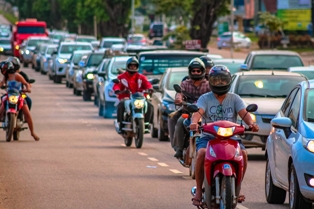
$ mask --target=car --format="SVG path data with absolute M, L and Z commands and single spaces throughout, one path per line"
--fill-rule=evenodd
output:
M 229 69 L 231 74 L 234 74 L 240 71 L 240 66 L 244 61 L 244 59 L 216 59 L 218 60 L 214 60 L 214 64 L 217 65 L 224 65 Z
M 314 140 L 314 107 L 313 103 L 314 99 L 314 80 L 307 80 L 294 85 L 280 108 L 271 122 L 272 128 L 267 139 L 266 148 L 266 157 L 267 157 L 265 173 L 265 189 L 266 199 L 268 203 L 281 204 L 285 202 L 287 191 L 289 194 L 289 209 L 312 209 L 312 204 L 314 201 Z
M 309 80 L 314 79 L 314 66 L 306 66 L 302 67 L 292 67 L 288 68 L 289 73 L 290 72 L 293 72 L 305 75 Z
M 147 41 L 146 37 L 142 34 L 129 34 L 127 38 L 127 41 L 128 45 L 147 45 Z
M 234 48 L 250 48 L 251 44 L 251 39 L 244 35 L 243 33 L 235 31 L 234 33 L 233 31 L 233 40 Z M 218 49 L 226 48 L 230 48 L 231 44 L 231 32 L 225 32 L 217 38 L 217 45 Z
M 95 40 L 90 42 L 95 50 L 97 50 L 99 48 L 100 42 L 101 41 Z
M 12 49 L 11 40 L 8 38 L 0 38 L 0 54 L 7 55 L 12 55 L 12 51 L 13 53 Z
M 295 52 L 287 50 L 259 50 L 255 51 L 251 51 L 247 56 L 244 62 L 244 64 L 241 64 L 240 68 L 242 71 L 247 70 L 279 70 L 288 71 L 289 66 L 290 67 L 300 67 L 304 66 L 304 64 L 299 54 Z
M 54 32 L 51 36 L 52 37 L 50 37 L 53 43 L 55 44 L 59 44 L 63 36 L 65 36 L 67 33 L 68 35 L 68 33 L 61 31 L 56 31 L 58 32 Z
M 93 41 L 97 41 L 97 38 L 95 36 L 87 35 L 78 35 L 76 36 L 74 41 L 79 42 L 85 42 L 92 43 Z
M 72 42 L 78 42 L 74 40 L 76 40 L 78 35 L 74 33 L 68 33 L 64 35 L 63 35 L 60 40 L 59 43 L 64 42 L 70 42 L 74 41 Z
M 178 67 L 187 67 L 191 60 L 196 57 L 200 57 L 206 55 L 205 53 L 192 51 L 178 50 L 160 50 L 156 51 L 152 51 L 142 52 L 138 54 L 139 60 L 139 73 L 140 73 L 146 76 L 150 79 L 156 78 L 160 79 L 163 74 L 167 68 Z
M 220 55 L 216 54 L 207 54 L 206 56 L 213 60 L 213 61 L 221 59 L 222 59 L 224 58 Z
M 82 69 L 79 67 L 84 67 L 86 60 L 88 56 L 88 54 L 81 56 L 81 59 L 78 64 L 78 69 L 74 71 L 73 72 L 73 94 L 77 96 L 81 96 L 83 89 L 83 84 Z
M 41 56 L 40 57 L 40 70 L 41 74 L 47 74 L 48 71 L 50 67 L 51 63 L 51 54 L 56 50 L 58 45 L 54 44 L 46 44 Z
M 151 102 L 154 108 L 154 118 L 153 123 L 151 127 L 151 136 L 154 138 L 158 137 L 159 141 L 169 141 L 168 132 L 168 115 L 177 109 L 174 103 L 174 98 L 176 93 L 173 86 L 175 84 L 180 84 L 184 77 L 188 76 L 188 71 L 187 67 L 176 67 L 174 68 L 167 68 L 160 80 L 158 84 L 154 84 L 153 87 L 156 92 L 152 95 Z
M 93 46 L 89 43 L 83 42 L 61 42 L 59 45 L 58 49 L 53 53 L 52 63 L 52 67 L 51 67 L 49 72 L 49 76 L 53 79 L 54 83 L 61 83 L 63 78 L 65 78 L 66 72 L 66 68 L 73 51 L 78 50 L 93 50 Z
M 239 72 L 234 74 L 232 84 L 230 90 L 231 93 L 238 94 L 247 105 L 253 103 L 258 105 L 258 110 L 255 112 L 250 114 L 254 122 L 256 122 L 259 127 L 259 132 L 247 132 L 241 136 L 243 143 L 246 148 L 253 148 L 255 147 L 265 149 L 266 140 L 271 129 L 270 121 L 275 117 L 275 115 L 280 108 L 284 100 L 292 88 L 301 81 L 307 80 L 306 77 L 297 73 L 293 73 L 282 71 L 269 71 L 248 71 Z
M 103 116 L 105 118 L 115 118 L 117 114 L 116 110 L 116 106 L 119 104 L 119 100 L 112 89 L 114 84 L 112 81 L 114 79 L 121 73 L 121 70 L 125 69 L 127 60 L 131 57 L 127 56 L 118 56 L 120 55 L 111 57 L 107 67 L 105 68 L 105 72 L 104 81 L 99 85 L 98 90 L 98 96 L 99 96 L 98 100 L 99 116 Z
M 93 51 L 91 50 L 77 50 L 73 52 L 69 60 L 69 63 L 66 69 L 66 87 L 71 88 L 73 87 L 73 84 L 75 77 L 74 77 L 76 69 L 77 70 L 79 70 L 79 62 L 84 55 L 87 55 Z
M 50 39 L 47 37 L 30 37 L 26 40 L 25 45 L 23 48 L 22 61 L 23 59 L 23 67 L 28 67 L 28 64 L 33 62 L 32 61 L 33 51 L 35 50 L 36 46 L 42 43 L 50 43 Z
M 47 46 L 51 44 L 52 43 L 41 43 L 37 45 L 33 52 L 32 61 L 32 67 L 35 71 L 39 72 L 40 70 L 40 61 L 41 57 L 44 53 L 45 50 Z
M 1 25 L 0 30 L 0 38 L 6 38 L 11 39 L 12 34 L 11 30 L 11 26 L 9 25 Z
M 105 37 L 103 38 L 102 38 L 100 42 L 99 49 L 104 50 L 109 49 L 115 44 L 119 44 L 126 45 L 127 42 L 126 41 L 124 38 L 114 37 Z
M 154 22 L 152 23 L 151 23 L 149 32 L 148 36 L 150 40 L 151 39 L 157 37 L 163 37 L 167 31 L 167 25 L 161 22 Z
M 134 45 L 128 45 L 125 50 L 127 53 L 137 55 L 141 52 L 150 51 L 162 50 L 166 50 L 168 48 L 165 46 L 154 46 L 148 45 L 144 46 Z
M 96 69 L 105 57 L 105 53 L 102 51 L 91 51 L 93 52 L 89 53 L 84 66 L 79 68 L 82 70 L 82 78 L 83 84 L 82 82 L 83 88 L 83 100 L 86 101 L 90 101 L 92 96 L 94 92 L 93 83 L 94 78 L 94 74 L 97 73 Z

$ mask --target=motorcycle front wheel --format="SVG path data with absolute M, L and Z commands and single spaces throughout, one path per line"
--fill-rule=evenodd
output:
M 13 133 L 15 128 L 16 120 L 15 114 L 13 113 L 8 113 L 7 116 L 7 120 L 6 135 L 6 141 L 9 142 L 12 140 Z
M 223 176 L 221 182 L 221 188 L 220 190 L 221 194 L 220 205 L 220 209 L 231 209 L 233 208 L 233 204 L 232 187 L 231 183 L 232 185 L 231 177 L 229 176 Z
M 140 118 L 138 119 L 136 119 L 136 127 L 135 144 L 136 148 L 141 148 L 143 143 L 144 133 L 144 119 Z

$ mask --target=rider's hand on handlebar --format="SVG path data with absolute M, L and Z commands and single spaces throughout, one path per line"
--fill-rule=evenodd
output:
M 174 103 L 177 104 L 181 104 L 182 103 L 182 99 L 175 99 Z
M 252 132 L 258 132 L 259 130 L 259 126 L 255 123 L 252 124 L 248 126 L 250 127 L 248 128 L 252 129 Z
M 199 127 L 198 123 L 191 123 L 189 127 L 190 127 L 190 131 L 198 131 L 198 125 Z
M 121 93 L 121 90 L 115 90 L 114 92 L 116 95 Z

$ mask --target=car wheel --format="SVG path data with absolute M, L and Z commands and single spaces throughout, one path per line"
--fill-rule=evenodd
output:
M 85 90 L 83 90 L 83 100 L 86 101 L 91 101 L 91 93 L 90 93 Z
M 271 174 L 270 163 L 269 165 L 269 161 L 267 158 L 265 173 L 265 194 L 267 202 L 273 204 L 283 204 L 285 201 L 286 195 L 286 191 L 274 185 L 273 182 Z
M 158 137 L 159 141 L 169 141 L 169 139 L 167 135 L 165 133 L 162 127 L 163 127 L 161 115 L 159 120 L 160 126 L 158 130 Z
M 23 63 L 23 67 L 28 67 L 28 63 L 24 62 Z
M 94 105 L 97 106 L 98 104 L 98 98 L 95 94 L 94 99 Z
M 98 107 L 99 109 L 98 114 L 99 116 L 103 116 L 104 108 L 100 99 L 98 99 Z
M 66 81 L 66 87 L 69 88 L 69 83 L 70 82 Z
M 312 208 L 312 204 L 311 202 L 307 202 L 303 196 L 300 191 L 299 185 L 295 169 L 293 163 L 292 163 L 290 168 L 289 187 L 289 208 L 292 209 L 310 209 Z
M 151 129 L 151 137 L 154 138 L 158 138 L 158 129 L 155 128 L 153 123 L 152 122 Z
M 117 107 L 115 107 L 113 102 L 106 102 L 105 100 L 103 110 L 103 117 L 106 118 L 113 118 L 112 113 L 113 115 L 114 109 Z

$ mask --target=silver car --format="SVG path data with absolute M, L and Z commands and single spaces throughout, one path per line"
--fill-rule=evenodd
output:
M 40 70 L 41 74 L 47 74 L 48 71 L 51 65 L 51 54 L 52 54 L 54 50 L 56 50 L 58 45 L 54 44 L 47 44 L 44 49 L 40 57 Z
M 9 38 L 0 38 L 0 54 L 8 55 L 12 55 L 12 51 L 13 53 L 12 49 L 11 42 Z
M 239 72 L 234 75 L 230 92 L 238 94 L 247 105 L 253 103 L 258 105 L 258 110 L 251 114 L 253 121 L 257 123 L 259 127 L 259 132 L 246 132 L 246 134 L 242 136 L 243 144 L 248 148 L 258 147 L 265 149 L 266 140 L 270 132 L 271 128 L 270 122 L 274 117 L 280 108 L 284 100 L 294 86 L 300 82 L 308 79 L 304 76 L 299 74 L 282 71 L 252 71 L 248 72 Z
M 234 48 L 250 48 L 251 44 L 251 39 L 244 35 L 243 33 L 239 32 L 233 32 L 233 38 Z M 224 33 L 218 37 L 217 41 L 217 45 L 218 49 L 226 48 L 230 48 L 231 44 L 231 32 L 226 32 Z
M 56 83 L 60 83 L 62 82 L 62 78 L 65 78 L 66 72 L 66 68 L 70 58 L 73 52 L 77 50 L 92 50 L 93 48 L 91 44 L 90 43 L 82 42 L 61 42 L 57 50 L 52 54 L 54 54 L 52 64 L 52 68 L 50 68 L 49 76 L 50 75 L 53 79 L 55 84 Z
M 33 52 L 37 46 L 38 45 L 41 43 L 50 43 L 50 39 L 47 37 L 30 37 L 26 40 L 22 55 L 23 57 L 23 65 L 24 67 L 28 67 L 28 64 L 33 62 L 32 61 Z

